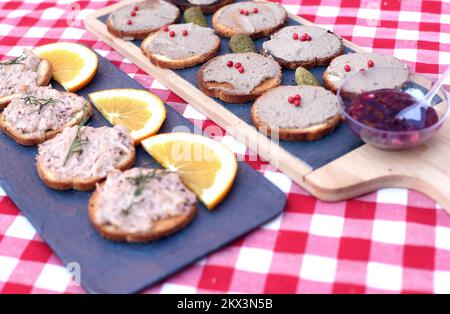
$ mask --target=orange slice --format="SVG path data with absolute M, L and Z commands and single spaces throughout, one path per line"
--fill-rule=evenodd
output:
M 131 89 L 111 89 L 92 93 L 88 95 L 94 105 L 111 124 L 116 125 L 120 124 L 126 126 L 129 130 L 133 139 L 138 143 L 142 140 L 157 133 L 162 125 L 166 117 L 166 110 L 163 101 L 155 95 L 145 90 Z
M 195 193 L 200 200 L 205 204 L 208 209 L 213 209 L 223 200 L 229 191 L 234 181 L 237 171 L 237 161 L 234 153 L 225 146 L 209 138 L 200 135 L 196 135 L 188 133 L 167 133 L 154 136 L 142 141 L 142 145 L 151 156 L 165 168 L 179 172 L 181 179 L 188 188 Z
M 83 45 L 72 43 L 63 42 L 44 45 L 34 49 L 33 52 L 43 58 L 47 59 L 52 64 L 52 69 L 53 79 L 62 85 L 68 92 L 74 92 L 79 90 L 91 82 L 96 73 L 98 66 L 98 59 L 96 54 L 90 49 Z

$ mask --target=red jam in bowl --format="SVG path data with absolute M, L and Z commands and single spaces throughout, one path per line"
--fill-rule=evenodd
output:
M 392 131 L 396 132 L 422 130 L 437 123 L 439 119 L 438 115 L 434 108 L 430 107 L 426 109 L 422 109 L 420 121 L 399 119 L 395 117 L 401 110 L 414 104 L 417 100 L 409 94 L 396 89 L 381 89 L 375 91 L 365 92 L 361 94 L 350 103 L 347 108 L 348 114 L 355 120 L 369 127 L 387 131 Z

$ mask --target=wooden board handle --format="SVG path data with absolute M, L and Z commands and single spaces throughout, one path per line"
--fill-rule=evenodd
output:
M 321 168 L 314 171 L 304 177 L 305 184 L 310 192 L 319 198 L 328 201 L 336 201 L 358 196 L 383 188 L 392 187 L 400 187 L 413 189 L 422 192 L 437 201 L 450 215 L 450 146 L 450 121 L 447 121 L 437 135 L 427 143 L 416 148 L 398 152 L 390 152 L 382 151 L 368 145 L 363 146 Z
M 309 175 L 305 176 L 305 183 L 309 186 L 308 190 L 321 200 L 328 201 L 339 201 L 363 195 L 383 188 L 394 187 L 399 187 L 412 189 L 423 193 L 435 200 L 450 214 L 450 180 L 448 177 L 439 175 L 431 177 L 422 178 L 405 174 L 398 174 L 393 170 L 388 168 L 384 171 L 377 174 L 369 170 L 369 165 L 366 173 L 362 172 L 361 175 L 354 175 L 336 168 L 320 169 Z

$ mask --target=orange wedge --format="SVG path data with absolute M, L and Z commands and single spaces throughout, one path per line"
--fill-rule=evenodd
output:
M 111 89 L 92 93 L 88 95 L 94 105 L 111 124 L 116 125 L 120 124 L 126 126 L 129 130 L 133 139 L 138 143 L 142 140 L 157 133 L 162 125 L 166 117 L 166 110 L 163 101 L 155 95 L 145 90 L 131 89 Z
M 232 186 L 237 172 L 237 161 L 234 153 L 225 146 L 207 137 L 186 133 L 166 133 L 153 136 L 144 140 L 141 144 L 148 153 L 159 163 L 165 168 L 178 172 L 185 185 L 205 204 L 208 209 L 213 209 L 224 199 Z
M 33 52 L 43 58 L 47 59 L 52 64 L 52 69 L 53 79 L 62 85 L 68 92 L 74 92 L 79 90 L 91 82 L 96 73 L 98 66 L 98 59 L 96 54 L 90 49 L 83 45 L 72 43 L 63 42 L 44 45 L 34 49 Z

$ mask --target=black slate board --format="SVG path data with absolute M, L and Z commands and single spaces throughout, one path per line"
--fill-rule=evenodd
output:
M 188 265 L 240 237 L 280 214 L 285 206 L 285 196 L 280 190 L 244 162 L 239 162 L 239 168 L 235 183 L 226 199 L 211 213 L 203 205 L 199 205 L 196 219 L 184 230 L 174 235 L 154 243 L 146 244 L 131 244 L 117 243 L 104 239 L 93 230 L 88 218 L 87 205 L 90 193 L 74 191 L 59 192 L 47 188 L 38 177 L 35 167 L 36 148 L 20 146 L 0 132 L 0 184 L 45 240 L 65 264 L 76 262 L 81 265 L 81 284 L 90 293 L 131 293 L 136 292 L 173 274 Z M 144 88 L 105 59 L 99 56 L 100 60 L 98 73 L 92 83 L 78 94 L 86 97 L 89 92 L 113 88 Z M 171 107 L 167 106 L 167 118 L 160 133 L 169 132 L 176 126 L 184 126 L 194 131 L 194 126 Z M 136 166 L 154 167 L 159 166 L 140 146 L 137 151 Z M 89 125 L 98 127 L 109 124 L 96 109 Z
M 307 164 L 314 169 L 319 168 L 355 149 L 364 144 L 362 141 L 347 128 L 341 124 L 334 132 L 326 136 L 322 140 L 311 142 L 293 142 L 281 140 L 279 143 L 281 147 Z M 226 103 L 218 99 L 213 99 L 218 103 L 224 106 L 228 110 L 250 125 L 253 125 L 250 113 L 252 102 L 241 104 L 234 104 Z M 195 67 L 179 70 L 173 71 L 198 89 L 197 78 L 197 72 L 201 65 Z M 283 69 L 282 85 L 296 85 L 294 77 L 295 71 L 291 70 Z M 311 71 L 318 80 L 322 83 L 322 77 L 326 67 L 317 67 L 311 70 Z M 221 37 L 221 49 L 219 54 L 222 55 L 230 52 L 228 48 L 228 39 Z M 257 48 L 260 52 L 263 42 L 269 38 L 262 38 L 254 41 Z M 299 25 L 299 21 L 289 18 L 288 25 Z M 206 15 L 209 27 L 212 27 L 212 15 Z M 132 43 L 139 47 L 142 41 L 136 40 Z M 105 23 L 107 16 L 103 16 L 98 19 Z M 345 53 L 351 52 L 350 48 L 346 48 Z

